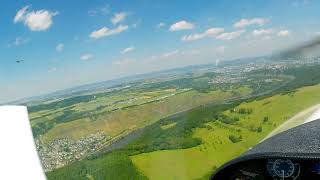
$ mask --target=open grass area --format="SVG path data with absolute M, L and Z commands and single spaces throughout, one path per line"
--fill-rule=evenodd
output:
M 147 180 L 147 178 L 143 175 L 135 168 L 130 159 L 126 156 L 122 154 L 117 153 L 113 153 L 106 156 L 104 156 L 98 159 L 88 160 L 83 161 L 74 163 L 72 166 L 63 167 L 57 171 L 53 171 L 47 174 L 48 180 L 86 180 L 91 179 L 100 180 L 104 179 L 121 180 L 129 179 L 140 180 Z
M 152 180 L 169 179 L 198 179 L 207 178 L 210 173 L 214 172 L 214 169 L 220 166 L 227 161 L 238 156 L 249 148 L 258 143 L 274 129 L 278 126 L 283 123 L 291 117 L 303 110 L 320 102 L 320 85 L 299 88 L 296 91 L 285 94 L 280 94 L 263 99 L 243 103 L 233 109 L 227 110 L 222 113 L 230 119 L 237 119 L 232 123 L 217 121 L 207 123 L 205 127 L 198 128 L 193 131 L 193 137 L 202 139 L 202 144 L 195 147 L 184 149 L 166 150 L 162 150 L 130 156 L 133 162 L 143 174 Z
M 216 168 L 222 164 L 228 159 L 232 159 L 245 151 L 248 147 L 246 143 L 232 143 L 228 138 L 230 134 L 236 134 L 233 129 L 218 127 L 217 122 L 208 124 L 212 129 L 209 130 L 205 128 L 198 129 L 194 134 L 195 137 L 200 137 L 204 143 L 198 146 L 186 149 L 170 150 L 165 150 L 131 156 L 133 162 L 148 178 L 153 180 L 172 179 L 180 180 L 204 178 L 209 172 L 213 172 Z M 247 133 L 247 137 L 254 135 L 254 133 L 242 131 L 242 135 Z
M 263 125 L 263 128 L 261 133 L 266 135 L 277 126 L 281 124 L 301 111 L 319 103 L 320 101 L 320 85 L 315 86 L 310 86 L 298 89 L 296 91 L 286 94 L 280 94 L 264 99 L 247 103 L 243 103 L 232 111 L 227 111 L 223 113 L 226 115 L 232 117 L 238 117 L 239 121 L 234 124 L 251 130 L 259 129 L 258 128 Z M 252 113 L 248 114 L 244 114 L 236 113 L 241 109 L 251 109 Z M 264 122 L 264 118 L 268 119 Z
M 94 121 L 90 118 L 82 118 L 77 120 L 59 124 L 54 127 L 41 137 L 43 141 L 49 142 L 56 138 L 63 137 L 67 137 L 73 139 L 77 139 L 90 134 L 99 132 L 103 132 L 112 137 L 116 136 L 126 131 L 131 131 L 137 128 L 140 128 L 152 123 L 160 119 L 174 114 L 178 112 L 183 111 L 208 103 L 216 101 L 222 101 L 229 98 L 242 96 L 250 93 L 250 89 L 241 87 L 240 94 L 235 94 L 231 91 L 237 91 L 237 89 L 226 91 L 212 91 L 208 93 L 198 93 L 195 91 L 190 91 L 172 96 L 169 98 L 154 102 L 112 112 L 100 113 Z
M 161 126 L 161 129 L 165 130 L 173 127 L 176 126 L 177 123 L 175 122 L 173 123 L 172 123 L 164 125 Z

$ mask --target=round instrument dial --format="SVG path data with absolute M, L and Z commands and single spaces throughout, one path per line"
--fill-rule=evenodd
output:
M 274 177 L 278 177 L 285 178 L 291 177 L 294 173 L 295 171 L 295 167 L 291 160 L 287 159 L 278 159 L 274 160 L 269 160 L 267 165 L 267 169 L 270 175 Z

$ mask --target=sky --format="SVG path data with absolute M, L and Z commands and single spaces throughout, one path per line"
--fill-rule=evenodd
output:
M 53 1 L 45 0 L 2 0 L 0 9 L 0 103 L 11 101 L 27 97 L 41 95 L 70 87 L 144 73 L 197 64 L 214 63 L 219 60 L 228 60 L 238 58 L 266 55 L 297 44 L 320 35 L 319 18 L 320 1 L 310 0 L 244 0 L 240 1 L 228 0 L 157 0 L 95 0 L 67 1 L 57 0 Z

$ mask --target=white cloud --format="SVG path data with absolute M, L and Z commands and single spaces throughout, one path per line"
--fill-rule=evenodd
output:
M 136 49 L 132 46 L 127 48 L 126 48 L 121 51 L 121 54 L 125 54 L 133 51 Z
M 118 26 L 118 27 L 114 29 L 110 29 L 106 27 L 102 27 L 102 28 L 92 32 L 90 35 L 91 38 L 96 39 L 97 39 L 109 36 L 118 34 L 128 29 L 128 26 L 126 25 L 122 25 Z
M 250 25 L 257 25 L 262 26 L 269 22 L 269 19 L 263 18 L 255 18 L 251 19 L 242 19 L 234 24 L 234 27 L 238 28 L 242 28 Z
M 158 58 L 158 56 L 154 55 L 149 58 L 152 60 L 154 60 Z
M 63 43 L 59 43 L 56 47 L 56 51 L 58 52 L 62 52 L 64 49 L 64 44 Z
M 124 59 L 122 60 L 118 60 L 113 62 L 114 65 L 127 65 L 133 62 L 133 60 L 128 59 Z
M 115 13 L 114 15 L 110 20 L 112 23 L 113 24 L 115 25 L 125 20 L 125 19 L 128 15 L 128 14 L 124 12 L 119 12 L 121 13 Z
M 185 51 L 181 52 L 179 50 L 175 50 L 167 52 L 157 55 L 154 55 L 149 58 L 150 59 L 154 61 L 156 61 L 162 59 L 166 59 L 176 56 L 180 54 L 183 55 L 183 54 L 185 55 L 190 54 L 188 55 L 193 55 L 199 52 L 196 52 L 196 50 L 192 51 L 193 52 L 189 51 Z
M 197 55 L 201 54 L 201 51 L 196 49 L 192 49 L 190 50 L 185 50 L 181 52 L 181 55 L 185 55 L 188 56 L 193 55 Z
M 98 8 L 100 12 L 104 15 L 109 13 L 110 11 L 110 7 L 108 4 L 103 6 L 99 8 Z
M 288 30 L 282 30 L 280 31 L 276 34 L 280 37 L 286 37 L 290 35 L 292 33 Z
M 198 33 L 184 36 L 182 37 L 182 41 L 193 41 L 209 37 L 214 37 L 219 34 L 223 32 L 225 30 L 222 28 L 211 28 L 202 33 Z
M 157 28 L 161 28 L 165 26 L 166 24 L 164 22 L 160 22 L 157 26 Z
M 20 45 L 28 43 L 30 40 L 29 38 L 19 37 L 17 37 L 14 42 L 13 42 L 9 44 L 8 45 L 9 49 L 10 48 L 14 46 L 20 46 Z
M 89 16 L 104 15 L 109 14 L 110 12 L 110 5 L 106 4 L 100 7 L 98 7 L 94 9 L 89 10 L 88 13 Z
M 31 30 L 34 31 L 44 31 L 48 29 L 52 26 L 53 23 L 52 18 L 58 14 L 58 12 L 53 12 L 46 10 L 31 11 L 29 12 L 28 10 L 29 6 L 25 6 L 17 12 L 16 16 L 14 18 L 14 23 L 22 22 L 23 23 Z
M 79 58 L 82 60 L 88 60 L 93 59 L 94 56 L 92 54 L 88 53 L 84 54 Z
M 306 6 L 304 5 L 309 5 L 310 4 L 310 0 L 297 0 L 293 2 L 292 5 L 292 6 L 297 7 Z
M 209 36 L 214 36 L 225 31 L 224 30 L 223 28 L 211 28 L 209 29 L 204 33 Z
M 193 34 L 184 36 L 180 39 L 183 41 L 193 41 L 205 38 L 206 37 L 205 33 L 201 33 L 203 34 Z
M 226 47 L 224 46 L 219 46 L 215 49 L 216 51 L 216 52 L 220 54 L 224 54 Z
M 140 18 L 139 20 L 138 20 L 134 23 L 132 25 L 133 28 L 136 28 L 141 25 L 142 21 Z
M 57 68 L 53 67 L 54 68 L 50 68 L 48 71 L 49 73 L 53 73 L 53 72 L 57 71 Z
M 185 30 L 189 30 L 194 28 L 194 25 L 191 23 L 184 20 L 177 22 L 171 25 L 169 30 L 172 31 L 178 31 Z
M 255 29 L 257 30 L 253 30 L 252 35 L 255 36 L 259 36 L 270 35 L 274 33 L 274 30 L 272 29 Z
M 240 30 L 236 31 L 223 33 L 217 36 L 216 39 L 223 40 L 231 40 L 238 37 L 246 31 L 244 30 Z
M 20 22 L 24 21 L 27 11 L 27 10 L 29 7 L 30 6 L 26 6 L 24 7 L 17 12 L 14 18 L 14 23 Z
M 173 50 L 175 51 L 168 52 L 163 54 L 162 57 L 166 58 L 174 56 L 178 54 L 179 52 L 179 50 Z
M 155 62 L 159 60 L 175 58 L 185 56 L 183 57 L 188 57 L 195 56 L 201 54 L 201 51 L 197 49 L 189 49 L 185 50 L 175 50 L 163 53 L 158 55 L 154 55 L 146 59 L 154 61 Z M 150 62 L 152 61 L 147 61 Z

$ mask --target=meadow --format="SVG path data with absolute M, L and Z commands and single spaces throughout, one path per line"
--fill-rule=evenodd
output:
M 102 170 L 112 169 L 115 173 L 121 171 L 120 165 L 128 168 L 124 177 L 132 176 L 136 179 L 207 179 L 220 166 L 227 161 L 236 157 L 258 143 L 273 130 L 300 111 L 316 104 L 320 101 L 320 91 L 318 66 L 298 67 L 290 68 L 281 72 L 272 70 L 259 70 L 247 73 L 238 79 L 238 73 L 233 77 L 228 75 L 223 79 L 229 83 L 209 83 L 219 81 L 220 76 L 209 74 L 194 78 L 169 78 L 169 80 L 149 83 L 145 83 L 115 92 L 88 95 L 68 100 L 66 105 L 59 101 L 44 106 L 34 107 L 37 111 L 32 112 L 32 122 L 34 132 L 40 131 L 39 138 L 45 142 L 50 142 L 57 138 L 79 139 L 84 136 L 99 132 L 103 132 L 111 138 L 109 142 L 120 140 L 138 130 L 141 130 L 137 137 L 130 140 L 129 144 L 125 144 L 111 152 L 103 149 L 108 149 L 110 142 L 80 161 L 75 161 L 63 167 L 47 173 L 49 179 L 122 179 L 108 174 L 101 175 L 93 173 L 89 166 Z M 39 124 L 53 122 L 48 128 L 39 125 Z M 102 160 L 111 157 L 112 161 L 108 162 Z M 50 110 L 53 105 L 58 108 Z
M 78 139 L 83 136 L 98 132 L 103 132 L 112 137 L 116 136 L 125 131 L 131 131 L 137 128 L 140 128 L 152 123 L 160 119 L 171 115 L 178 112 L 187 110 L 209 102 L 227 99 L 233 97 L 230 91 L 225 92 L 217 91 L 206 94 L 198 94 L 194 91 L 189 91 L 172 97 L 165 100 L 155 102 L 142 105 L 136 106 L 119 111 L 107 112 L 103 112 L 98 115 L 95 120 L 91 120 L 92 116 L 88 117 L 82 117 L 73 121 L 58 124 L 44 135 L 41 138 L 48 142 L 52 141 L 54 138 L 67 137 L 74 139 Z M 250 93 L 249 89 L 242 94 Z
M 211 121 L 205 124 L 206 127 L 201 128 L 197 128 L 192 132 L 192 137 L 201 139 L 201 144 L 191 148 L 170 150 L 160 150 L 148 153 L 137 154 L 130 157 L 139 170 L 151 180 L 170 179 L 207 179 L 209 174 L 213 172 L 218 167 L 227 161 L 237 157 L 251 147 L 258 143 L 276 127 L 284 122 L 289 118 L 301 111 L 320 102 L 320 85 L 315 86 L 305 87 L 288 94 L 281 94 L 260 100 L 245 102 L 221 113 L 231 119 L 237 119 L 233 122 L 227 123 L 216 120 Z M 236 137 L 239 141 L 234 141 L 231 137 Z M 244 111 L 249 110 L 249 112 Z
M 50 179 L 68 180 L 72 179 L 79 180 L 88 180 L 117 179 L 121 180 L 128 179 L 147 180 L 148 178 L 139 172 L 135 167 L 127 156 L 122 154 L 117 153 L 113 153 L 98 159 L 90 160 L 86 160 L 79 162 L 75 163 L 71 166 L 66 168 L 61 169 L 58 171 L 53 171 L 47 174 L 47 178 Z

